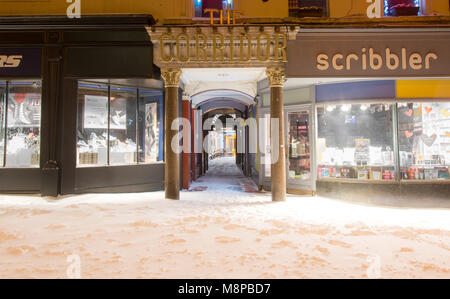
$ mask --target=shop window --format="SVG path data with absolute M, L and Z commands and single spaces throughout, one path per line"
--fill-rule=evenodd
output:
M 39 167 L 40 163 L 40 132 L 41 110 L 41 87 L 40 82 L 32 82 L 13 81 L 5 83 L 0 87 L 2 108 L 1 111 L 2 128 L 0 133 L 3 145 L 0 150 L 4 157 L 0 160 L 3 166 L 10 168 L 28 168 Z
M 194 0 L 195 2 L 195 17 L 210 17 L 210 12 L 205 12 L 205 9 L 208 9 L 229 10 L 233 9 L 233 0 Z M 214 16 L 215 18 L 219 18 L 219 14 L 215 12 Z
M 77 140 L 77 165 L 82 166 L 103 166 L 108 165 L 108 110 L 109 106 L 108 99 L 108 86 L 104 85 L 79 84 L 78 95 L 78 117 Z
M 327 0 L 289 0 L 289 16 L 294 17 L 326 17 L 328 14 Z
M 159 105 L 162 101 L 162 93 L 158 91 L 149 91 L 116 86 L 98 85 L 91 83 L 79 83 L 78 101 L 77 160 L 78 167 L 106 166 L 129 165 L 141 163 L 151 163 L 162 161 L 161 150 L 160 122 L 161 114 Z
M 449 179 L 450 153 L 450 102 L 424 103 L 419 103 L 398 103 L 399 138 L 399 148 L 400 170 L 401 178 L 405 180 L 426 180 Z
M 6 83 L 2 82 L 0 82 L 0 167 L 4 167 L 5 145 L 6 128 L 5 127 L 6 123 L 5 122 L 6 100 Z
M 163 133 L 161 121 L 162 117 L 162 107 L 161 105 L 163 98 L 161 91 L 143 90 L 139 90 L 138 111 L 138 117 L 139 121 L 138 124 L 139 152 L 139 163 L 151 163 L 163 161 Z
M 110 91 L 110 154 L 110 165 L 120 165 L 133 164 L 137 163 L 137 129 L 136 120 L 137 98 L 137 90 L 135 89 L 120 88 L 111 86 Z
M 318 155 L 318 178 L 324 178 L 367 180 L 396 180 L 396 171 L 394 155 L 394 148 L 393 106 L 389 104 L 343 104 L 341 105 L 328 105 L 317 108 L 318 124 L 318 137 L 317 141 Z
M 292 179 L 308 180 L 311 178 L 310 159 L 311 156 L 310 151 L 310 134 L 309 113 L 305 111 L 301 112 L 292 112 L 288 113 L 288 125 L 289 159 L 288 163 L 289 169 L 288 168 L 289 178 Z
M 420 11 L 420 4 L 421 0 L 384 0 L 384 15 L 387 16 L 409 16 L 418 15 Z

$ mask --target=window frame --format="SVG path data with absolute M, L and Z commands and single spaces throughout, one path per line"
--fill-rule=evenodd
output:
M 78 80 L 77 85 L 77 101 L 78 101 L 79 90 L 80 84 L 91 85 L 101 85 L 107 87 L 107 116 L 108 122 L 106 130 L 107 137 L 106 142 L 106 155 L 107 153 L 106 162 L 104 165 L 93 165 L 89 164 L 85 166 L 78 163 L 78 157 L 79 153 L 78 148 L 78 136 L 75 143 L 77 156 L 75 166 L 78 169 L 88 168 L 115 167 L 124 167 L 144 165 L 148 165 L 161 164 L 165 163 L 164 156 L 160 154 L 161 146 L 158 146 L 158 150 L 157 161 L 153 162 L 141 162 L 139 156 L 141 143 L 139 139 L 139 111 L 140 107 L 139 103 L 141 92 L 147 90 L 161 93 L 162 100 L 164 97 L 164 91 L 153 88 L 143 88 L 111 83 L 102 83 L 82 80 Z M 119 89 L 131 89 L 135 91 L 135 107 L 136 128 L 135 132 L 136 136 L 136 150 L 135 154 L 136 158 L 136 162 L 127 164 L 111 164 L 111 160 L 110 156 L 111 150 L 110 146 L 111 146 L 110 140 L 111 134 L 111 88 Z M 154 101 L 158 103 L 158 112 L 157 110 L 158 123 L 161 122 L 160 118 L 163 117 L 159 112 L 159 105 L 163 104 L 158 101 Z M 157 133 L 159 137 L 161 136 L 161 127 L 158 127 L 159 131 Z M 77 115 L 80 113 L 79 108 L 79 103 L 77 102 Z M 78 130 L 79 115 L 77 118 L 76 130 Z M 158 141 L 161 142 L 161 137 Z M 162 158 L 159 162 L 160 156 Z M 164 142 L 163 138 L 162 142 Z
M 42 78 L 18 78 L 16 79 L 9 79 L 0 81 L 5 83 L 4 87 L 5 91 L 4 95 L 5 95 L 3 106 L 3 111 L 4 115 L 2 119 L 2 124 L 4 131 L 4 136 L 0 141 L 3 145 L 3 160 L 0 165 L 0 169 L 41 169 L 41 164 L 40 159 L 38 164 L 34 166 L 30 165 L 25 167 L 8 167 L 7 163 L 8 159 L 7 157 L 8 139 L 8 110 L 10 90 L 11 86 L 10 84 L 16 82 L 31 83 L 31 87 L 37 86 L 41 89 L 39 90 L 40 98 L 40 110 L 39 133 L 39 146 L 38 157 L 40 157 L 41 151 L 42 131 L 41 133 L 42 125 Z

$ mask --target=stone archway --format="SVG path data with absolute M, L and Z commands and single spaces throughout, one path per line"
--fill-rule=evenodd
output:
M 287 60 L 287 41 L 289 37 L 294 38 L 298 30 L 297 26 L 289 28 L 284 26 L 266 24 L 268 25 L 237 25 L 207 26 L 201 25 L 195 26 L 187 25 L 156 26 L 148 27 L 147 31 L 154 45 L 154 63 L 161 68 L 161 75 L 164 81 L 166 90 L 165 105 L 165 121 L 166 125 L 165 138 L 165 155 L 166 159 L 165 170 L 165 193 L 167 199 L 178 200 L 180 189 L 180 171 L 178 149 L 173 147 L 171 141 L 178 132 L 174 130 L 170 130 L 172 122 L 178 117 L 178 90 L 183 69 L 208 68 L 242 68 L 246 69 L 259 68 L 266 69 L 265 74 L 269 80 L 271 89 L 271 118 L 278 120 L 278 157 L 277 162 L 272 165 L 272 201 L 285 201 L 286 193 L 286 176 L 283 103 L 283 87 L 285 80 L 285 64 Z M 181 86 L 189 90 L 191 95 L 200 93 L 193 86 Z

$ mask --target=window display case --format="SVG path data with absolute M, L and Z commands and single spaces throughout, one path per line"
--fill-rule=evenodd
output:
M 104 166 L 108 164 L 108 159 L 107 155 L 108 148 L 107 144 L 108 140 L 108 110 L 109 106 L 108 99 L 108 85 L 97 85 L 80 83 L 78 91 L 78 118 L 77 141 L 77 165 L 81 167 L 90 166 Z
M 139 151 L 138 155 L 139 163 L 154 163 L 163 160 L 161 147 L 162 143 L 160 134 L 161 126 L 161 115 L 159 103 L 162 101 L 162 92 L 150 90 L 139 90 L 138 109 L 138 129 Z
M 9 168 L 37 168 L 40 164 L 40 133 L 41 111 L 41 87 L 40 82 L 32 82 L 12 81 L 7 83 L 8 89 L 6 101 L 6 114 L 4 113 L 6 128 L 6 141 L 4 147 L 4 151 L 6 147 L 5 166 Z
M 5 125 L 6 125 L 5 121 L 6 101 L 6 83 L 0 83 L 0 167 L 4 167 L 5 146 L 6 138 L 5 140 L 6 132 Z
M 88 83 L 79 83 L 78 136 L 77 146 L 78 156 L 77 167 L 109 166 L 130 165 L 145 163 L 154 163 L 163 160 L 160 154 L 160 121 L 161 115 L 158 104 L 162 99 L 162 91 L 143 90 L 117 86 Z
M 311 176 L 311 161 L 310 130 L 309 113 L 306 111 L 299 112 L 288 112 L 288 149 L 289 153 L 288 160 L 288 179 L 310 180 Z
M 448 180 L 450 176 L 449 170 L 450 162 L 450 102 L 415 102 L 413 103 L 398 103 L 398 110 L 399 132 L 398 136 L 399 144 L 400 174 L 402 180 Z
M 340 105 L 326 105 L 317 107 L 318 131 L 317 148 L 318 152 L 317 163 L 317 175 L 320 180 L 324 178 L 381 181 L 390 181 L 395 180 L 397 175 L 395 158 L 394 141 L 393 104 L 342 104 Z
M 110 165 L 118 165 L 137 164 L 137 145 L 136 132 L 137 128 L 136 121 L 137 95 L 137 89 L 124 88 L 110 86 L 110 136 L 109 142 L 110 154 Z

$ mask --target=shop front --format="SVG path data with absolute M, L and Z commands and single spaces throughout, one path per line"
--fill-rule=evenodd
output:
M 291 183 L 291 193 L 302 193 L 312 190 L 322 195 L 347 199 L 355 195 L 368 195 L 389 198 L 393 196 L 400 198 L 425 197 L 447 198 L 450 191 L 450 113 L 450 82 L 448 73 L 450 62 L 448 51 L 450 44 L 450 31 L 377 30 L 373 31 L 364 30 L 324 30 L 319 32 L 308 31 L 299 33 L 296 41 L 291 41 L 288 47 L 287 81 L 286 94 L 290 92 L 294 94 L 292 101 L 285 101 L 285 107 L 287 132 L 285 137 L 289 148 L 287 179 L 303 183 Z M 270 186 L 270 173 L 262 158 L 261 184 L 266 187 Z M 310 90 L 311 98 L 304 96 L 305 90 Z M 262 103 L 263 113 L 269 113 L 263 106 L 270 98 Z M 308 111 L 312 116 L 306 124 Z M 264 87 L 259 90 L 264 98 Z
M 164 185 L 163 124 L 164 107 L 163 89 L 158 68 L 153 66 L 153 47 L 144 27 L 155 23 L 149 15 L 125 16 L 87 16 L 75 21 L 62 16 L 23 18 L 3 18 L 0 24 L 0 118 L 1 122 L 0 133 L 0 192 L 37 193 L 46 196 L 91 192 L 122 192 L 162 190 Z
M 41 114 L 41 89 L 42 85 L 41 72 L 42 48 L 38 47 L 17 48 L 4 47 L 0 49 L 0 188 L 8 192 L 33 192 L 39 189 L 40 181 L 40 174 L 39 170 L 40 158 Z

